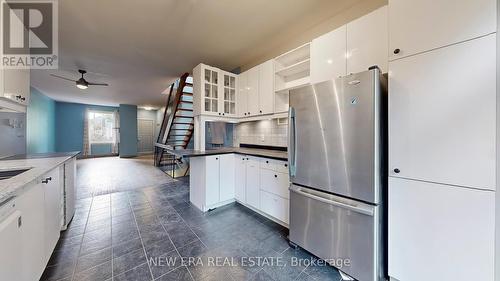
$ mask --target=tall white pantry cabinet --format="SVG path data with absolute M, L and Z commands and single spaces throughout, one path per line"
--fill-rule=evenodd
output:
M 389 273 L 391 280 L 408 281 L 433 280 L 454 281 L 471 280 L 500 281 L 500 203 L 500 197 L 497 191 L 498 134 L 497 63 L 497 0 L 421 0 L 389 0 L 389 191 L 388 195 L 389 217 L 388 241 Z

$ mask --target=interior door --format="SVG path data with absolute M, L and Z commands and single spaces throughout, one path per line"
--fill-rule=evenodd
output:
M 138 119 L 138 152 L 141 153 L 146 153 L 153 152 L 153 148 L 154 128 L 154 122 L 153 120 L 143 119 Z

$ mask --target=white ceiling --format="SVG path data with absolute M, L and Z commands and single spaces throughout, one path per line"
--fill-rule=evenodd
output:
M 48 96 L 60 101 L 107 105 L 127 104 L 161 106 L 165 101 L 165 95 L 159 94 L 173 81 L 184 72 L 190 72 L 198 63 L 202 62 L 228 70 L 236 68 L 264 54 L 266 43 L 280 38 L 287 40 L 354 5 L 360 0 L 140 0 L 59 0 L 59 70 L 32 70 L 31 84 Z M 110 87 L 92 87 L 83 91 L 76 88 L 72 82 L 50 77 L 51 73 L 73 78 L 79 77 L 75 71 L 80 68 L 91 72 L 87 77 L 89 81 L 110 83 Z

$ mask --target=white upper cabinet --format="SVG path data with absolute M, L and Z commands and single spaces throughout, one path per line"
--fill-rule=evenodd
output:
M 246 117 L 248 113 L 247 99 L 248 93 L 248 72 L 244 72 L 238 75 L 238 90 L 237 105 L 237 109 L 238 117 Z
M 384 6 L 376 10 L 347 24 L 347 74 L 356 73 L 368 70 L 369 67 L 376 65 L 381 69 L 382 73 L 386 73 L 388 69 L 388 7 Z
M 0 68 L 0 80 L 2 80 L 0 83 L 0 88 L 2 91 L 4 97 L 15 102 L 26 106 L 29 104 L 30 94 L 30 71 L 25 69 L 19 70 L 6 69 L 2 70 Z
M 400 177 L 439 183 L 493 190 L 495 189 L 496 145 L 496 34 L 488 36 L 394 61 L 390 62 L 389 83 L 389 163 L 390 175 Z
M 470 39 L 485 35 L 496 31 L 497 22 L 496 15 L 497 9 L 495 0 L 421 0 L 417 1 L 413 0 L 389 0 L 389 44 L 390 60 L 395 59 L 445 46 Z
M 259 113 L 259 66 L 256 66 L 247 71 L 247 89 L 248 87 L 247 96 L 247 117 L 250 116 L 258 115 Z
M 223 71 L 217 68 L 202 64 L 199 64 L 193 71 L 193 107 L 195 116 L 202 114 L 205 115 L 212 115 L 233 117 L 237 117 L 237 92 L 238 88 L 237 81 L 237 75 L 229 72 Z
M 312 40 L 311 45 L 311 64 L 310 75 L 311 83 L 316 83 L 325 81 L 342 76 L 346 76 L 346 27 L 345 25 L 337 29 Z
M 237 85 L 236 81 L 237 75 L 227 72 L 221 71 L 222 81 L 221 89 L 222 87 L 221 95 L 219 99 L 220 103 L 219 107 L 222 109 L 222 116 L 229 116 L 233 117 L 236 116 L 236 102 L 237 98 L 236 95 L 237 89 Z
M 259 65 L 259 114 L 272 114 L 274 111 L 274 65 L 273 60 L 269 60 Z

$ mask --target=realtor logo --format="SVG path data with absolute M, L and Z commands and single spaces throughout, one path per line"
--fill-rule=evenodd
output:
M 13 69 L 53 69 L 58 67 L 57 58 L 58 44 L 57 23 L 57 1 L 20 1 L 2 0 L 1 3 L 1 51 L 1 64 L 0 68 Z

